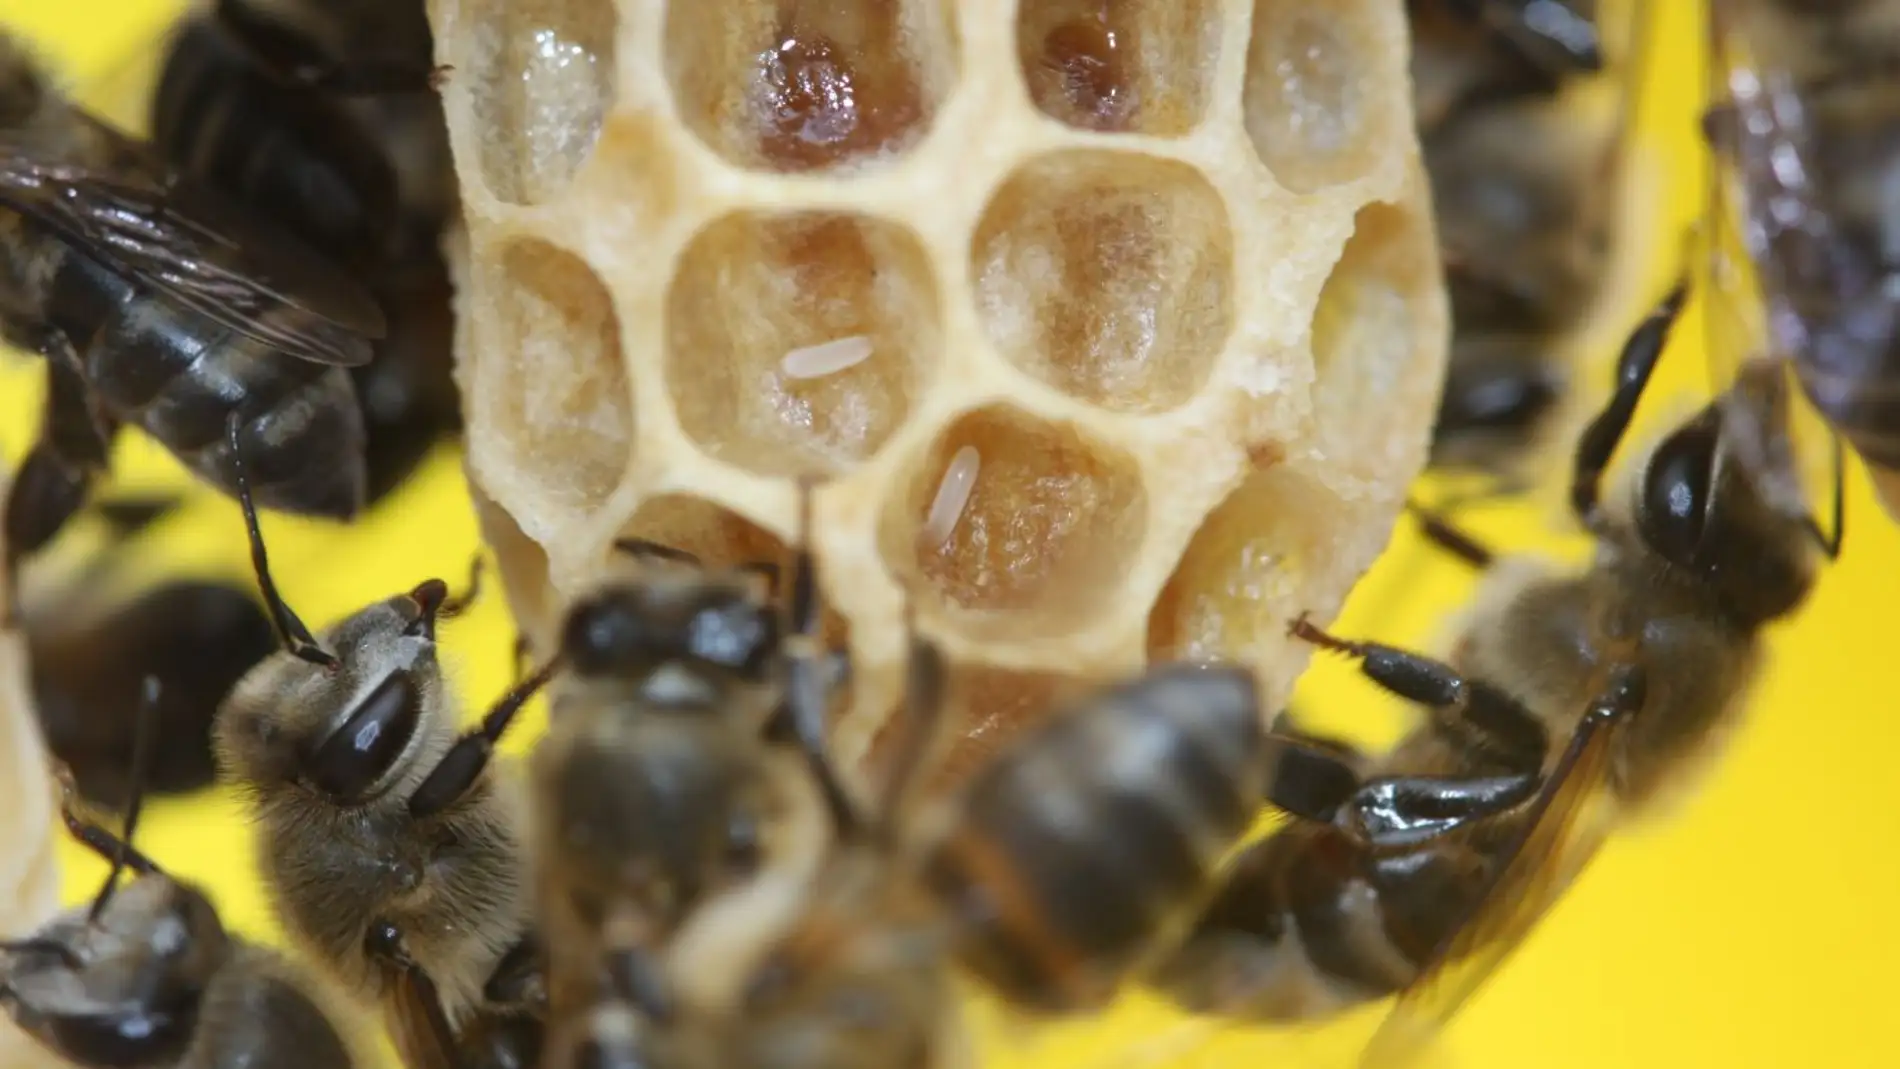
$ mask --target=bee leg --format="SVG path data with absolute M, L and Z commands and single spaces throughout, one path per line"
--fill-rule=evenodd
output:
M 408 800 L 411 817 L 426 817 L 442 811 L 457 802 L 477 782 L 492 756 L 496 746 L 522 707 L 550 680 L 561 663 L 557 657 L 508 691 L 487 713 L 478 727 L 460 737 L 442 757 Z
M 1434 545 L 1476 569 L 1483 570 L 1489 568 L 1495 560 L 1495 553 L 1480 540 L 1464 531 L 1442 514 L 1408 498 L 1407 509 L 1413 516 L 1425 538 Z
M 814 484 L 802 480 L 799 490 L 799 543 L 794 555 L 786 610 L 790 625 L 784 649 L 786 678 L 785 697 L 768 731 L 777 736 L 790 735 L 805 754 L 836 827 L 842 834 L 856 835 L 866 823 L 831 760 L 826 733 L 826 723 L 830 694 L 826 687 L 827 659 L 820 637 L 821 607 L 817 586 L 815 561 L 809 545 Z
M 263 598 L 284 649 L 295 657 L 328 670 L 334 670 L 340 662 L 319 645 L 306 626 L 284 600 L 276 587 L 270 571 L 266 546 L 263 540 L 241 445 L 242 416 L 234 412 L 227 421 L 227 443 L 241 511 L 245 522 L 253 568 Z
M 156 863 L 118 836 L 81 816 L 76 805 L 76 789 L 69 771 L 58 770 L 63 793 L 60 809 L 61 820 L 69 835 L 79 843 L 109 862 L 116 863 L 122 857 L 125 866 L 140 874 L 148 874 L 160 871 Z
M 1345 805 L 1360 788 L 1371 760 L 1356 748 L 1339 741 L 1307 733 L 1291 725 L 1288 713 L 1282 712 L 1269 729 L 1270 743 L 1278 752 L 1270 761 L 1270 770 L 1264 797 L 1271 806 L 1303 819 L 1330 823 L 1341 806 Z
M 1574 458 L 1571 494 L 1572 510 L 1587 530 L 1600 531 L 1603 525 L 1599 507 L 1601 477 L 1628 428 L 1642 394 L 1665 347 L 1670 330 L 1687 300 L 1688 284 L 1686 279 L 1677 283 L 1656 309 L 1631 333 L 1619 356 L 1614 390 L 1602 409 L 1580 435 Z
M 906 669 L 906 684 L 895 745 L 881 789 L 878 809 L 880 823 L 889 830 L 905 826 L 905 814 L 927 778 L 925 772 L 941 741 L 947 668 L 943 653 L 935 643 L 916 633 L 907 607 L 906 627 L 911 636 Z
M 16 472 L 7 493 L 4 524 L 6 546 L 5 561 L 7 597 L 2 625 L 11 630 L 20 618 L 19 570 L 21 561 L 46 545 L 83 506 L 91 486 L 91 477 L 62 463 L 42 441 L 31 449 Z
M 1414 846 L 1473 822 L 1489 819 L 1510 812 L 1534 798 L 1541 784 L 1541 776 L 1534 771 L 1494 777 L 1447 777 L 1413 776 L 1381 777 L 1368 781 L 1351 798 L 1345 810 L 1347 831 L 1375 848 Z
M 1425 655 L 1381 644 L 1340 639 L 1315 626 L 1302 615 L 1289 629 L 1289 634 L 1359 661 L 1362 673 L 1384 690 L 1431 709 L 1434 718 L 1449 731 L 1477 734 L 1486 751 L 1517 769 L 1540 769 L 1551 742 L 1543 724 L 1516 699 L 1481 680 L 1466 680 L 1453 666 Z
M 21 465 L 8 492 L 5 517 L 6 559 L 9 595 L 5 623 L 17 621 L 18 591 L 14 580 L 20 561 L 45 547 L 84 506 L 96 476 L 108 467 L 110 446 L 119 425 L 99 408 L 79 368 L 79 358 L 66 334 L 48 329 L 35 339 L 35 348 L 45 356 L 47 388 L 38 439 Z
M 407 986 L 407 995 L 417 1003 L 434 1049 L 443 1051 L 452 1050 L 456 1045 L 454 1033 L 443 1008 L 439 990 L 432 977 L 409 953 L 401 932 L 396 925 L 380 918 L 371 921 L 365 934 L 364 949 L 369 960 L 380 965 Z

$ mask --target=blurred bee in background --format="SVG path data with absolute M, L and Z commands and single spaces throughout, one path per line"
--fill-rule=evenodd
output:
M 174 166 L 272 219 L 352 271 L 380 303 L 389 327 L 373 361 L 351 369 L 367 432 L 368 502 L 373 504 L 403 483 L 438 442 L 461 432 L 459 396 L 452 376 L 452 286 L 439 242 L 459 211 L 445 120 L 433 90 L 433 40 L 419 0 L 320 4 L 304 0 L 265 11 L 252 0 L 224 0 L 208 11 L 187 13 L 173 29 L 149 108 L 153 143 Z
M 1421 131 L 1434 130 L 1456 113 L 1492 102 L 1529 96 L 1552 97 L 1571 78 L 1601 72 L 1604 60 L 1596 26 L 1596 0 L 1408 0 L 1406 7 L 1413 39 L 1412 60 L 1415 118 Z
M 664 944 L 707 899 L 744 886 L 761 902 L 785 900 L 810 881 L 828 843 L 827 811 L 837 823 L 850 819 L 850 797 L 824 752 L 828 715 L 838 675 L 820 637 L 821 611 L 813 559 L 802 538 L 809 528 L 814 487 L 801 486 L 801 539 L 793 555 L 789 597 L 774 599 L 781 568 L 769 560 L 711 569 L 690 553 L 643 539 L 622 539 L 615 547 L 638 567 L 634 575 L 607 579 L 569 606 L 563 621 L 559 659 L 565 667 L 552 686 L 549 731 L 533 752 L 531 777 L 541 921 L 549 949 L 551 1003 L 557 1010 L 594 1004 L 604 978 L 596 968 L 603 940 L 642 954 Z
M 959 965 L 1018 1009 L 1038 1014 L 1080 1014 L 1104 1008 L 1137 964 L 1178 926 L 1212 887 L 1218 865 L 1253 817 L 1273 763 L 1251 672 L 1218 666 L 1169 665 L 1057 711 L 934 806 L 921 808 L 921 788 L 941 730 L 943 670 L 934 646 L 916 639 L 899 741 L 870 806 L 853 803 L 837 818 L 832 844 L 815 876 L 795 881 L 792 894 L 731 887 L 710 898 L 663 947 L 609 944 L 595 997 L 550 1020 L 553 1065 L 642 1064 L 661 1069 L 863 1069 L 952 1065 L 956 1003 L 953 965 Z
M 348 991 L 383 1008 L 398 1049 L 411 1068 L 533 1061 L 540 954 L 531 923 L 521 816 L 512 784 L 485 773 L 496 741 L 519 709 L 549 678 L 545 669 L 506 694 L 476 727 L 458 736 L 453 701 L 436 655 L 436 621 L 460 611 L 475 594 L 480 567 L 467 595 L 455 599 L 439 578 L 361 609 L 314 638 L 275 590 L 240 457 L 238 488 L 259 586 L 285 647 L 243 678 L 217 714 L 213 738 L 222 772 L 245 797 L 258 832 L 260 860 L 269 900 L 290 938 Z M 510 1049 L 469 1050 L 494 1043 Z
M 1300 818 L 1250 847 L 1183 947 L 1158 973 L 1160 985 L 1190 1009 L 1273 1020 L 1316 1018 L 1398 991 L 1401 997 L 1367 1054 L 1372 1062 L 1412 1053 L 1457 1011 L 1557 900 L 1615 824 L 1687 786 L 1741 716 L 1762 658 L 1761 629 L 1799 610 L 1823 560 L 1839 552 L 1811 513 L 1786 511 L 1736 456 L 1740 437 L 1778 422 L 1791 396 L 1777 376 L 1752 373 L 1660 439 L 1632 466 L 1627 498 L 1600 501 L 1599 483 L 1624 434 L 1687 293 L 1684 283 L 1632 334 L 1620 357 L 1614 394 L 1578 440 L 1571 496 L 1577 516 L 1598 544 L 1593 564 L 1579 572 L 1554 571 L 1529 557 L 1502 560 L 1441 518 L 1427 515 L 1426 534 L 1486 575 L 1474 612 L 1446 662 L 1376 643 L 1337 639 L 1301 618 L 1292 633 L 1357 660 L 1379 686 L 1424 706 L 1426 720 L 1383 757 L 1347 755 L 1307 789 L 1283 783 L 1275 798 Z
M 1517 491 L 1532 473 L 1524 470 L 1551 432 L 1571 376 L 1562 348 L 1595 310 L 1612 257 L 1616 177 L 1631 131 L 1630 116 L 1644 66 L 1638 54 L 1639 30 L 1631 36 L 1616 113 L 1609 121 L 1582 112 L 1572 89 L 1602 66 L 1594 3 L 1412 3 L 1415 89 L 1422 151 L 1430 175 L 1453 324 L 1450 358 L 1430 458 L 1433 469 L 1481 474 L 1503 491 Z
M 0 340 L 44 356 L 48 386 L 41 431 L 10 488 L 6 511 L 8 565 L 42 547 L 83 504 L 121 423 L 136 423 L 200 477 L 228 493 L 234 491 L 228 441 L 241 441 L 252 454 L 259 502 L 282 511 L 347 520 L 362 507 L 366 482 L 362 418 L 347 368 L 366 363 L 385 323 L 372 298 L 319 252 L 158 159 L 150 151 L 64 99 L 18 39 L 0 33 Z
M 105 883 L 92 901 L 65 912 L 25 938 L 0 942 L 0 1005 L 15 1024 L 57 1058 L 83 1069 L 118 1069 L 131 1065 L 181 1069 L 231 1069 L 264 1065 L 294 1069 L 349 1069 L 363 1064 L 307 976 L 282 956 L 227 932 L 205 891 L 169 876 L 132 845 L 143 798 L 143 777 L 157 730 L 158 682 L 145 681 L 122 837 L 86 820 L 76 809 L 72 782 L 63 767 L 57 771 L 67 791 L 60 811 L 69 834 L 113 866 Z M 126 869 L 135 874 L 129 883 L 119 884 Z
M 140 547 L 139 535 L 172 512 L 178 499 L 148 504 L 119 499 L 94 506 L 111 527 L 106 548 L 88 555 L 77 576 L 59 576 L 44 584 L 38 568 L 27 571 L 19 625 L 25 634 L 35 704 L 45 739 L 54 756 L 72 770 L 79 792 L 87 801 L 117 809 L 128 804 L 132 748 L 141 720 L 135 717 L 142 679 L 156 679 L 162 688 L 156 707 L 144 713 L 155 720 L 153 750 L 142 788 L 148 793 L 179 793 L 210 785 L 214 777 L 210 734 L 214 711 L 239 678 L 277 647 L 273 629 L 259 602 L 247 589 L 214 579 L 176 578 L 157 583 L 141 582 L 128 594 L 115 574 Z
M 1893 181 L 1900 158 L 1900 6 L 1884 0 L 1821 3 L 1784 0 L 1710 0 L 1709 23 L 1713 106 L 1705 117 L 1705 130 L 1726 169 L 1712 173 L 1709 207 L 1718 259 L 1737 232 L 1753 266 L 1755 289 L 1744 291 L 1738 274 L 1712 262 L 1711 275 L 1726 288 L 1728 319 L 1711 316 L 1712 325 L 1743 330 L 1745 337 L 1710 339 L 1711 357 L 1731 365 L 1741 353 L 1785 366 L 1822 420 L 1861 456 L 1888 513 L 1900 516 L 1900 320 L 1900 233 Z M 1810 453 L 1803 481 L 1786 489 L 1812 501 L 1824 483 L 1816 434 L 1796 439 Z M 1775 472 L 1769 458 L 1750 454 L 1742 458 L 1767 475 Z M 1725 380 L 1735 369 L 1718 362 L 1717 376 Z

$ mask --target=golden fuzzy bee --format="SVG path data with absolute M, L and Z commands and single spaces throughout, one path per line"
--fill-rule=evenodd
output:
M 199 476 L 228 493 L 234 491 L 227 426 L 252 454 L 258 498 L 267 508 L 346 519 L 361 507 L 365 482 L 362 421 L 347 368 L 366 363 L 385 323 L 372 298 L 324 257 L 283 230 L 167 166 L 148 150 L 65 100 L 18 39 L 0 33 L 0 339 L 44 356 L 49 385 L 42 431 L 9 492 L 6 523 L 10 560 L 40 548 L 78 510 L 120 424 L 137 424 Z
M 149 767 L 160 687 L 149 677 L 144 685 L 123 835 L 116 836 L 78 814 L 70 774 L 59 770 L 66 792 L 60 809 L 68 833 L 113 866 L 105 884 L 90 902 L 61 914 L 25 938 L 0 942 L 0 1010 L 52 1055 L 82 1069 L 110 1069 L 131 1065 L 178 1069 L 235 1069 L 262 1064 L 294 1069 L 352 1069 L 365 1065 L 308 977 L 283 956 L 230 934 L 203 890 L 168 875 L 132 845 L 143 798 L 143 771 Z M 126 868 L 134 874 L 129 884 L 120 882 Z
M 1486 574 L 1473 614 L 1446 662 L 1375 643 L 1336 639 L 1301 619 L 1293 633 L 1358 660 L 1369 679 L 1423 706 L 1424 721 L 1387 754 L 1376 758 L 1343 750 L 1331 771 L 1315 762 L 1309 787 L 1280 783 L 1275 799 L 1302 818 L 1249 848 L 1180 951 L 1157 973 L 1159 985 L 1195 1010 L 1274 1020 L 1321 1017 L 1397 991 L 1401 998 L 1367 1055 L 1373 1061 L 1411 1053 L 1459 1009 L 1553 904 L 1619 819 L 1647 812 L 1712 756 L 1744 710 L 1762 657 L 1761 630 L 1801 608 L 1821 563 L 1839 550 L 1807 510 L 1789 511 L 1736 456 L 1748 434 L 1785 425 L 1790 396 L 1778 376 L 1758 368 L 1665 435 L 1632 465 L 1625 496 L 1600 498 L 1599 479 L 1620 442 L 1687 290 L 1681 286 L 1632 334 L 1617 368 L 1615 393 L 1578 441 L 1572 495 L 1576 513 L 1598 545 L 1590 566 L 1566 572 L 1529 558 L 1500 560 L 1437 517 L 1427 517 L 1427 533 Z M 1782 466 L 1792 463 L 1785 436 L 1762 450 Z
M 512 689 L 471 730 L 458 735 L 452 699 L 436 655 L 436 620 L 459 610 L 476 591 L 455 600 L 439 578 L 356 611 L 314 637 L 283 601 L 272 582 L 240 454 L 238 484 L 260 588 L 285 647 L 244 676 L 216 715 L 214 738 L 221 772 L 244 796 L 255 824 L 267 896 L 291 940 L 350 993 L 383 1007 L 397 1045 L 410 1069 L 445 1069 L 466 1064 L 496 1043 L 528 1061 L 539 1038 L 539 947 L 532 930 L 522 816 L 509 783 L 487 773 L 495 743 L 519 709 L 549 678 L 545 669 Z
M 1730 175 L 1712 183 L 1709 209 L 1717 227 L 1738 227 L 1759 287 L 1758 293 L 1730 294 L 1730 301 L 1762 305 L 1768 337 L 1712 342 L 1711 357 L 1732 362 L 1740 351 L 1784 365 L 1823 420 L 1861 456 L 1889 513 L 1900 516 L 1900 352 L 1900 301 L 1894 288 L 1896 245 L 1889 174 L 1900 157 L 1900 5 L 1886 0 L 1820 3 L 1785 0 L 1710 0 L 1708 22 L 1714 102 L 1704 126 Z M 1770 470 L 1762 457 L 1743 458 L 1764 472 Z

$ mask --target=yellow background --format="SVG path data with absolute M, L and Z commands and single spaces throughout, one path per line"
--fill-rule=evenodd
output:
M 1856 470 L 1845 559 L 1826 575 L 1801 619 L 1772 635 L 1773 659 L 1750 722 L 1718 769 L 1676 815 L 1619 838 L 1449 1033 L 1435 1063 L 1482 1067 L 1900 1066 L 1900 1030 L 1881 1022 L 1894 1009 L 1900 916 L 1896 911 L 1900 741 L 1892 673 L 1900 664 L 1892 637 L 1900 595 L 1900 538 L 1876 511 Z M 268 517 L 273 557 L 286 596 L 313 625 L 434 574 L 458 583 L 478 539 L 454 455 L 443 452 L 417 482 L 350 529 Z M 1172 1064 L 1258 1068 L 1345 1064 L 1376 1020 L 1376 1009 L 1314 1030 L 1242 1033 L 1187 1023 L 1139 999 L 1106 1022 L 997 1038 L 999 1064 L 1088 1067 Z M 74 90 L 97 101 L 114 93 L 178 5 L 176 0 L 0 0 L 1 21 L 35 39 Z M 271 939 L 240 815 L 228 797 L 154 802 L 140 844 L 174 872 L 210 884 L 230 925 Z M 1697 186 L 1690 115 L 1702 83 L 1692 20 L 1699 3 L 1660 4 L 1662 61 L 1644 97 L 1642 154 L 1652 173 L 1670 176 L 1660 207 L 1666 219 L 1687 218 Z M 1424 642 L 1469 587 L 1469 576 L 1429 555 L 1402 525 L 1388 554 L 1358 591 L 1339 631 Z M 154 570 L 245 575 L 239 514 L 230 502 L 199 492 L 183 518 L 168 528 Z M 471 708 L 479 709 L 506 684 L 512 633 L 497 591 L 443 634 L 449 663 Z M 1402 711 L 1337 664 L 1326 664 L 1303 680 L 1298 704 L 1327 724 L 1382 741 L 1403 726 Z M 0 360 L 0 445 L 12 461 L 27 447 L 38 399 L 36 367 L 28 361 Z M 131 433 L 119 447 L 121 486 L 183 486 L 171 460 Z M 1471 524 L 1499 546 L 1524 547 L 1543 541 L 1541 515 L 1520 507 L 1477 514 Z M 1705 390 L 1693 314 L 1665 362 L 1664 386 Z M 67 897 L 76 901 L 96 889 L 100 866 L 62 842 Z M 516 753 L 539 732 L 539 711 L 509 744 Z M 1669 269 L 1660 259 L 1637 289 L 1653 294 Z M 1653 244 L 1671 250 L 1677 230 L 1663 219 Z M 1595 332 L 1612 342 L 1634 311 Z

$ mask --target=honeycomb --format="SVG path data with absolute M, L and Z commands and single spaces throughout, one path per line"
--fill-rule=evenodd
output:
M 0 841 L 9 845 L 0 854 L 0 939 L 22 936 L 39 927 L 54 914 L 58 905 L 59 877 L 53 838 L 52 796 L 47 787 L 47 759 L 31 697 L 25 637 L 16 629 L 0 629 Z M 35 1069 L 52 1064 L 45 1052 L 9 1022 L 0 1026 L 0 1069 Z M 0 568 L 0 605 L 8 604 L 7 577 Z M 7 479 L 0 474 L 0 496 L 6 493 Z
M 812 536 L 836 640 L 849 644 L 855 675 L 834 721 L 841 756 L 874 761 L 878 734 L 901 692 L 904 606 L 950 655 L 964 766 L 1074 687 L 1166 658 L 1224 656 L 1253 664 L 1277 705 L 1308 656 L 1283 630 L 1301 610 L 1328 617 L 1387 540 L 1408 483 L 1420 468 L 1442 376 L 1447 321 L 1429 203 L 1413 130 L 1402 0 L 521 0 L 431 0 L 465 224 L 448 242 L 458 284 L 458 372 L 471 433 L 466 463 L 479 514 L 530 647 L 547 654 L 560 608 L 607 566 L 616 536 L 666 540 L 714 562 L 777 558 L 797 536 L 797 479 L 820 476 Z

